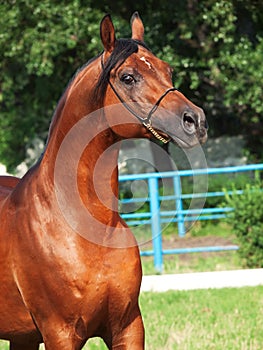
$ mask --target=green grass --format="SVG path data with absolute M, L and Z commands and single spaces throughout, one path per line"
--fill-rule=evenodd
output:
M 186 237 L 204 237 L 211 236 L 231 239 L 235 240 L 232 227 L 229 223 L 222 219 L 223 220 L 211 221 L 203 221 L 189 222 L 185 224 L 186 233 Z M 139 244 L 143 246 L 145 243 L 150 242 L 152 238 L 152 233 L 150 225 L 143 225 L 139 226 L 130 227 L 135 236 Z M 170 223 L 168 224 L 162 224 L 162 236 L 163 240 L 168 239 L 174 238 L 178 237 L 178 228 L 176 223 Z
M 207 290 L 178 292 L 156 293 L 143 293 L 141 296 L 141 306 L 145 324 L 146 332 L 146 349 L 153 350 L 161 349 L 172 350 L 195 350 L 199 349 L 228 350 L 259 350 L 263 348 L 263 331 L 262 333 L 263 321 L 262 315 L 263 309 L 263 287 L 252 288 Z
M 189 234 L 193 237 L 204 237 L 209 236 L 222 237 L 235 239 L 232 227 L 226 220 L 222 219 L 221 220 L 209 221 L 202 221 L 204 222 L 199 221 L 195 222 L 191 227 L 189 231 Z
M 206 253 L 198 253 L 175 255 L 167 255 L 163 257 L 164 266 L 163 271 L 164 274 L 189 273 L 194 272 L 217 271 L 237 270 L 242 268 L 241 263 L 236 251 L 230 251 L 226 252 Z M 154 265 L 153 257 L 141 257 L 143 272 L 144 275 L 149 275 L 156 274 L 155 270 Z
M 140 301 L 146 332 L 146 350 L 196 350 L 200 349 L 205 350 L 263 350 L 263 286 L 255 287 L 215 289 L 190 291 L 174 291 L 163 293 L 141 293 Z M 85 350 L 107 349 L 99 339 L 92 339 L 85 345 Z M 7 343 L 0 341 L 0 350 L 8 350 Z

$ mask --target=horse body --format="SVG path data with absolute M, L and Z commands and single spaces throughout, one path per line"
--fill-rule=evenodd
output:
M 138 246 L 133 235 L 118 213 L 118 176 L 117 163 L 120 141 L 125 138 L 152 137 L 152 130 L 135 115 L 153 115 L 152 105 L 157 108 L 161 103 L 158 118 L 154 114 L 151 128 L 156 127 L 162 138 L 175 138 L 179 143 L 193 145 L 206 138 L 203 112 L 174 89 L 163 94 L 172 84 L 168 65 L 158 59 L 143 46 L 143 24 L 136 14 L 132 21 L 133 40 L 129 42 L 134 51 L 122 56 L 115 55 L 116 62 L 112 65 L 116 43 L 113 25 L 108 15 L 101 22 L 101 37 L 105 52 L 82 69 L 71 82 L 60 101 L 52 121 L 45 151 L 41 159 L 21 180 L 7 177 L 0 178 L 0 262 L 1 266 L 0 303 L 0 338 L 10 340 L 12 350 L 36 350 L 43 340 L 47 350 L 80 349 L 90 337 L 101 336 L 110 349 L 144 349 L 144 330 L 138 300 L 142 273 Z M 103 89 L 103 99 L 93 98 L 94 82 Z M 112 64 L 106 85 L 100 84 L 100 80 L 110 63 Z M 181 115 L 176 124 L 177 132 L 170 119 L 176 114 Z M 133 112 L 125 103 L 137 101 Z M 115 89 L 122 92 L 125 102 L 120 104 L 119 95 Z M 137 92 L 134 88 L 135 80 L 139 88 Z
M 137 322 L 141 322 L 137 303 L 141 274 L 139 253 L 133 237 L 122 222 L 119 217 L 111 218 L 104 214 L 104 220 L 112 221 L 117 228 L 124 228 L 126 239 L 132 241 L 129 248 L 113 248 L 92 243 L 75 232 L 67 225 L 57 205 L 53 190 L 42 181 L 34 182 L 35 178 L 42 179 L 39 168 L 29 173 L 9 195 L 4 204 L 4 214 L 1 218 L 2 227 L 1 238 L 1 267 L 1 278 L 5 287 L 0 297 L 2 307 L 0 317 L 1 338 L 10 339 L 17 344 L 26 342 L 28 350 L 30 344 L 39 343 L 44 338 L 46 347 L 51 349 L 60 348 L 66 349 L 71 339 L 75 346 L 79 346 L 85 342 L 87 338 L 96 335 L 101 336 L 111 346 L 111 338 L 114 333 L 119 334 L 118 324 L 121 318 L 124 329 L 132 320 L 138 318 Z M 93 235 L 100 234 L 106 241 L 116 234 L 114 228 L 109 232 L 98 232 L 96 227 L 88 228 Z M 54 327 L 60 329 L 59 336 L 66 343 L 62 345 L 60 339 L 55 342 Z M 52 341 L 50 346 L 47 339 L 52 332 Z M 105 318 L 109 320 L 105 328 Z

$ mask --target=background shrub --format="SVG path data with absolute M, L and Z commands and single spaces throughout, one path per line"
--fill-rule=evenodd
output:
M 247 184 L 245 187 L 242 195 L 234 194 L 230 196 L 226 193 L 226 201 L 227 205 L 233 207 L 234 210 L 229 219 L 237 238 L 237 242 L 240 248 L 238 251 L 245 267 L 254 268 L 263 268 L 263 203 L 262 198 L 263 192 L 262 187 L 262 181 L 258 180 L 255 185 Z

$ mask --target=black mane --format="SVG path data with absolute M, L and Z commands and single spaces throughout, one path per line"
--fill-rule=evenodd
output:
M 116 41 L 115 47 L 112 53 L 104 66 L 102 61 L 102 71 L 100 75 L 97 83 L 95 87 L 93 97 L 96 102 L 102 104 L 105 96 L 106 91 L 110 76 L 110 72 L 117 64 L 121 65 L 131 54 L 138 52 L 138 45 L 142 46 L 150 51 L 148 47 L 143 42 L 131 39 L 120 39 Z M 103 58 L 101 52 L 100 54 L 92 58 L 77 70 L 67 85 L 67 86 L 58 103 L 51 122 L 47 139 L 46 146 L 48 142 L 53 129 L 58 119 L 58 118 L 55 119 L 54 117 L 58 108 L 63 102 L 63 97 L 69 87 L 76 78 L 80 72 L 84 70 L 85 68 L 99 57 Z M 41 160 L 44 152 L 43 152 L 40 159 Z
M 106 91 L 107 86 L 110 78 L 110 72 L 117 64 L 122 65 L 127 58 L 132 54 L 138 52 L 138 45 L 142 46 L 148 50 L 150 49 L 143 42 L 131 39 L 120 39 L 117 40 L 113 51 L 106 63 L 107 64 L 102 63 L 102 72 L 96 85 L 94 92 L 94 96 L 95 100 L 99 103 L 103 102 Z

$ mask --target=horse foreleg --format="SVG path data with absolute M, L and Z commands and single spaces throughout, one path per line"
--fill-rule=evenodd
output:
M 138 315 L 128 326 L 117 334 L 112 338 L 112 343 L 109 347 L 109 349 L 116 350 L 143 350 L 144 348 L 144 328 L 142 320 L 141 315 Z
M 9 349 L 12 350 L 38 350 L 39 348 L 39 343 L 15 343 L 11 341 L 10 344 L 10 345 Z
M 75 329 L 71 328 L 66 325 L 64 327 L 58 327 L 57 325 L 51 328 L 47 333 L 47 329 L 45 329 L 45 333 L 43 335 L 45 350 L 81 350 L 84 345 L 86 341 L 86 339 L 82 339 L 77 335 L 75 333 Z
M 50 336 L 45 339 L 44 338 L 45 350 L 81 350 L 85 343 L 86 342 L 81 340 L 76 340 L 75 338 L 68 335 L 53 333 L 54 334 L 50 334 Z

